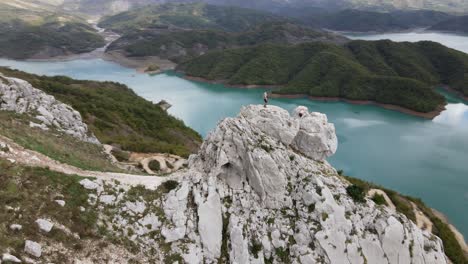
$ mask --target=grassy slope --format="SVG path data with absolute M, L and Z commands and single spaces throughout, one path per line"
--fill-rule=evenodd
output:
M 185 126 L 183 122 L 169 115 L 158 106 L 136 95 L 132 90 L 125 86 L 117 83 L 107 82 L 81 81 L 75 80 L 65 77 L 47 77 L 34 75 L 5 68 L 0 68 L 1 72 L 8 76 L 20 78 L 29 82 L 35 87 L 55 96 L 59 100 L 70 105 L 80 113 L 90 129 L 101 142 L 111 144 L 120 144 L 124 150 L 143 152 L 164 152 L 187 156 L 196 150 L 201 141 L 201 137 L 193 130 Z
M 111 230 L 110 223 L 98 221 L 100 215 L 113 216 L 119 207 L 123 207 L 126 201 L 134 201 L 143 199 L 147 204 L 153 203 L 175 187 L 164 183 L 155 190 L 148 190 L 141 186 L 133 187 L 123 194 L 121 204 L 100 208 L 88 202 L 89 194 L 93 192 L 85 189 L 78 183 L 84 178 L 77 176 L 66 175 L 45 169 L 28 167 L 10 163 L 0 158 L 0 202 L 2 206 L 0 213 L 0 249 L 1 253 L 9 252 L 18 257 L 24 256 L 24 243 L 26 239 L 35 241 L 47 247 L 60 244 L 61 248 L 55 252 L 43 252 L 42 259 L 46 258 L 55 263 L 69 263 L 70 256 L 99 257 L 99 253 L 109 245 L 117 246 L 138 255 L 139 250 L 127 235 L 117 235 L 124 230 Z M 35 221 L 40 218 L 49 219 L 64 226 L 74 233 L 80 235 L 80 240 L 64 232 L 55 226 L 51 232 L 47 234 L 39 232 Z M 124 191 L 106 184 L 103 192 L 112 195 L 116 195 Z M 13 231 L 8 227 L 13 224 L 20 224 L 24 228 L 20 231 Z M 67 202 L 63 208 L 55 202 L 56 198 Z M 157 207 L 146 213 L 156 213 L 163 210 Z M 19 209 L 15 210 L 7 210 L 7 206 Z M 158 237 L 158 243 L 162 243 L 163 238 Z M 160 254 L 155 254 L 153 258 L 157 258 Z M 129 215 L 127 220 L 133 218 Z M 86 210 L 80 210 L 81 206 Z
M 218 52 L 212 52 L 179 65 L 179 70 L 185 71 L 189 75 L 214 80 L 226 80 L 230 84 L 280 85 L 284 87 L 274 92 L 282 94 L 307 94 L 312 96 L 339 97 L 355 100 L 369 100 L 400 106 L 421 112 L 430 112 L 444 102 L 443 97 L 436 93 L 432 86 L 443 84 L 447 85 L 463 93 L 468 95 L 468 55 L 432 42 L 406 43 L 397 43 L 389 41 L 351 41 L 343 47 L 331 44 L 319 43 L 310 43 L 292 46 L 263 45 L 250 48 L 235 49 Z
M 287 44 L 294 44 L 313 41 L 341 42 L 345 42 L 346 38 L 329 33 L 314 30 L 291 23 L 285 22 L 276 22 L 261 25 L 255 29 L 240 33 L 231 33 L 213 30 L 200 30 L 160 32 L 154 33 L 150 30 L 140 31 L 125 35 L 110 46 L 108 50 L 114 50 L 118 49 L 125 50 L 129 56 L 159 56 L 163 58 L 167 58 L 177 62 L 190 58 L 196 57 L 207 50 L 217 50 L 231 47 L 250 46 L 266 43 Z M 180 49 L 188 50 L 187 54 L 181 54 Z M 170 47 L 176 47 L 173 51 Z
M 172 27 L 190 29 L 208 29 L 221 30 L 233 32 L 241 32 L 255 27 L 263 23 L 281 20 L 284 19 L 268 13 L 235 7 L 231 7 L 208 5 L 200 3 L 189 3 L 187 4 L 170 4 L 146 6 L 105 18 L 100 22 L 99 26 L 121 33 L 130 33 L 136 30 L 153 29 Z
M 21 59 L 29 58 L 46 49 L 53 49 L 62 54 L 88 52 L 105 45 L 104 39 L 91 27 L 83 20 L 63 13 L 52 11 L 47 11 L 47 8 L 39 8 L 21 9 L 13 6 L 6 3 L 0 2 L 0 56 Z M 51 6 L 50 10 L 55 10 Z
M 111 171 L 120 172 L 121 170 L 114 166 L 103 152 L 102 146 L 80 141 L 63 133 L 56 131 L 44 131 L 40 129 L 34 129 L 29 127 L 29 122 L 36 120 L 25 115 L 21 115 L 10 112 L 0 111 L 0 135 L 8 137 L 18 144 L 27 149 L 34 150 L 60 162 L 81 168 L 86 170 Z

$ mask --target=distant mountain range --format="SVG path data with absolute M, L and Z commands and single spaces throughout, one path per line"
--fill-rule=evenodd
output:
M 417 28 L 425 28 L 430 27 L 436 24 L 453 18 L 455 16 L 442 12 L 425 10 L 411 11 L 401 11 L 383 12 L 348 9 L 346 10 L 319 15 L 313 14 L 301 17 L 300 20 L 309 26 L 325 28 L 338 31 L 373 32 L 402 31 Z
M 430 28 L 430 30 L 441 31 L 453 32 L 458 33 L 463 33 L 467 34 L 468 32 L 468 16 L 462 16 L 458 17 L 454 17 L 450 19 L 442 21 L 436 24 Z
M 204 2 L 209 4 L 237 6 L 241 7 L 257 9 L 278 13 L 289 13 L 293 12 L 298 14 L 302 11 L 312 7 L 329 10 L 356 9 L 385 11 L 396 10 L 431 10 L 460 13 L 468 12 L 468 1 L 464 0 L 257 0 L 253 1 L 249 0 L 202 0 L 196 2 Z M 79 12 L 93 15 L 114 14 L 128 10 L 133 7 L 151 4 L 171 3 L 180 2 L 194 2 L 190 0 L 88 0 L 8 0 L 8 2 L 14 2 L 23 5 L 27 4 L 32 5 L 45 5 L 59 7 L 68 11 Z

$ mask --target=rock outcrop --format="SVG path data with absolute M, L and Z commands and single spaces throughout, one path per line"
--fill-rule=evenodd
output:
M 309 113 L 305 107 L 296 108 L 292 116 L 285 110 L 272 106 L 246 106 L 237 117 L 224 119 L 207 138 L 197 155 L 192 156 L 189 161 L 189 171 L 181 175 L 181 188 L 170 192 L 166 202 L 171 204 L 171 210 L 166 210 L 169 226 L 175 226 L 181 230 L 177 240 L 171 237 L 171 241 L 184 241 L 184 247 L 173 246 L 173 252 L 182 252 L 187 263 L 193 263 L 193 256 L 198 256 L 208 263 L 215 263 L 221 258 L 232 263 L 281 263 L 421 263 L 447 263 L 441 240 L 429 233 L 420 229 L 403 215 L 376 204 L 370 200 L 360 203 L 356 202 L 347 194 L 346 189 L 350 184 L 338 175 L 335 169 L 324 160 L 336 152 L 337 140 L 333 124 L 328 123 L 326 116 L 319 113 Z M 182 192 L 190 197 L 170 202 Z M 181 217 L 173 217 L 175 211 Z M 187 204 L 192 198 L 193 204 Z
M 0 74 L 0 110 L 11 111 L 22 114 L 28 114 L 35 118 L 37 122 L 31 122 L 30 127 L 38 127 L 44 130 L 53 128 L 72 136 L 80 140 L 92 143 L 99 144 L 98 139 L 89 131 L 87 126 L 82 120 L 80 113 L 68 105 L 62 103 L 54 98 L 54 96 L 49 95 L 40 90 L 35 88 L 29 83 L 21 79 L 6 77 Z

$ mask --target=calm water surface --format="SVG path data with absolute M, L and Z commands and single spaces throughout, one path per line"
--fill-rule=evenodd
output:
M 461 230 L 464 235 L 468 236 L 468 105 L 454 97 L 449 97 L 450 104 L 442 115 L 431 121 L 372 106 L 354 105 L 336 102 L 318 102 L 302 99 L 273 99 L 272 104 L 291 110 L 300 105 L 307 105 L 310 110 L 326 113 L 330 121 L 335 123 L 339 140 L 339 151 L 329 160 L 336 168 L 345 170 L 347 174 L 373 182 L 412 196 L 420 197 L 429 205 L 448 215 L 453 223 Z M 239 89 L 185 80 L 173 73 L 167 73 L 151 76 L 136 73 L 132 70 L 99 59 L 62 62 L 20 62 L 0 59 L 0 65 L 8 66 L 32 73 L 51 75 L 65 75 L 79 79 L 106 80 L 121 82 L 134 89 L 137 94 L 155 102 L 164 99 L 173 104 L 170 113 L 179 118 L 205 136 L 222 118 L 237 115 L 241 106 L 256 103 L 262 103 L 262 89 Z

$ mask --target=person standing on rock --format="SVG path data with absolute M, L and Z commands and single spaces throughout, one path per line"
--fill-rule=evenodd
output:
M 268 102 L 268 93 L 265 91 L 263 95 L 264 102 L 264 106 L 266 109 Z

